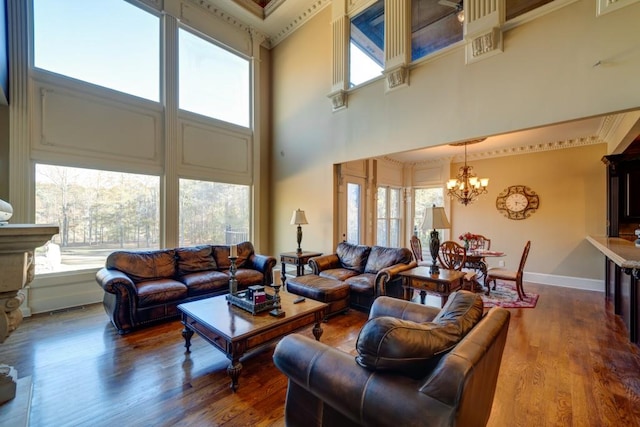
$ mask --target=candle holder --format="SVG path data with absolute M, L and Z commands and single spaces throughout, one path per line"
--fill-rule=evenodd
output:
M 279 293 L 280 287 L 283 285 L 274 283 L 273 282 L 272 286 L 274 290 L 274 295 L 273 310 L 270 311 L 269 314 L 275 317 L 281 317 L 285 315 L 285 313 L 281 308 Z
M 231 257 L 230 255 L 229 259 L 231 263 L 230 270 L 229 288 L 229 292 L 232 296 L 233 295 L 237 292 L 237 284 L 236 273 L 237 269 L 236 264 L 237 257 Z

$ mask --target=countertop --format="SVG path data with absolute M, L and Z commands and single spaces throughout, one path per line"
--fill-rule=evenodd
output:
M 617 265 L 624 268 L 640 269 L 640 247 L 636 247 L 634 242 L 619 238 L 600 236 L 587 236 L 587 240 L 595 246 L 600 251 Z

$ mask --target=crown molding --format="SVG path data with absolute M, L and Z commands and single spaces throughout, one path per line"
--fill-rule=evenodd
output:
M 297 29 L 304 25 L 308 21 L 323 9 L 331 4 L 331 0 L 317 0 L 302 11 L 292 20 L 275 34 L 274 36 L 270 37 L 271 47 L 275 47 L 283 40 Z
M 501 148 L 497 149 L 474 153 L 467 153 L 467 161 L 472 160 L 479 160 L 503 157 L 524 154 L 528 154 L 592 145 L 605 143 L 598 134 L 592 136 L 548 142 Z M 428 159 L 417 162 L 406 162 L 405 165 L 427 165 L 440 164 L 444 161 L 448 160 L 452 163 L 460 163 L 464 161 L 464 154 L 457 154 L 453 156 L 446 156 Z M 381 156 L 386 160 L 393 161 L 393 160 L 385 156 Z

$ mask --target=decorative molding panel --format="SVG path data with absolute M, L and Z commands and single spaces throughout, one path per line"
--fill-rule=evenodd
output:
M 597 6 L 596 16 L 600 16 L 610 12 L 612 12 L 626 6 L 639 2 L 640 0 L 596 0 Z
M 32 144 L 36 159 L 47 156 L 43 152 L 68 155 L 85 158 L 103 158 L 108 157 L 128 162 L 135 161 L 147 164 L 161 165 L 161 123 L 160 112 L 141 108 L 109 99 L 96 97 L 85 93 L 52 86 L 38 85 L 33 92 L 38 98 L 34 100 L 34 122 L 32 138 Z
M 403 87 L 409 86 L 409 71 L 404 65 L 395 69 L 386 71 L 384 73 L 386 81 L 386 92 L 387 92 Z
M 179 163 L 178 167 L 182 173 L 191 169 L 197 169 L 200 175 L 205 174 L 207 170 L 211 172 L 223 173 L 240 179 L 235 182 L 250 182 L 252 159 L 251 135 L 247 133 L 237 132 L 193 121 L 187 121 L 183 119 L 180 124 L 179 146 Z
M 466 64 L 471 63 L 503 52 L 502 33 L 498 28 L 493 28 L 487 32 L 476 36 L 468 41 L 466 45 Z
M 340 89 L 340 91 L 326 95 L 330 98 L 332 105 L 332 109 L 334 112 L 340 110 L 347 108 L 347 102 L 348 96 L 346 91 Z

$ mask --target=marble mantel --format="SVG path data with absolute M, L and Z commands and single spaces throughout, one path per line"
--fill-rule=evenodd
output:
M 22 314 L 20 306 L 24 300 L 24 294 L 20 291 L 33 280 L 34 272 L 34 250 L 43 245 L 59 232 L 59 227 L 51 225 L 23 224 L 6 224 L 0 226 L 0 288 L 0 344 L 4 342 L 22 321 Z M 0 405 L 14 398 L 16 393 L 17 373 L 12 367 L 0 364 Z
M 591 236 L 587 236 L 587 240 L 608 258 L 621 268 L 625 269 L 640 270 L 640 247 L 636 247 L 633 242 L 620 238 L 613 237 Z

